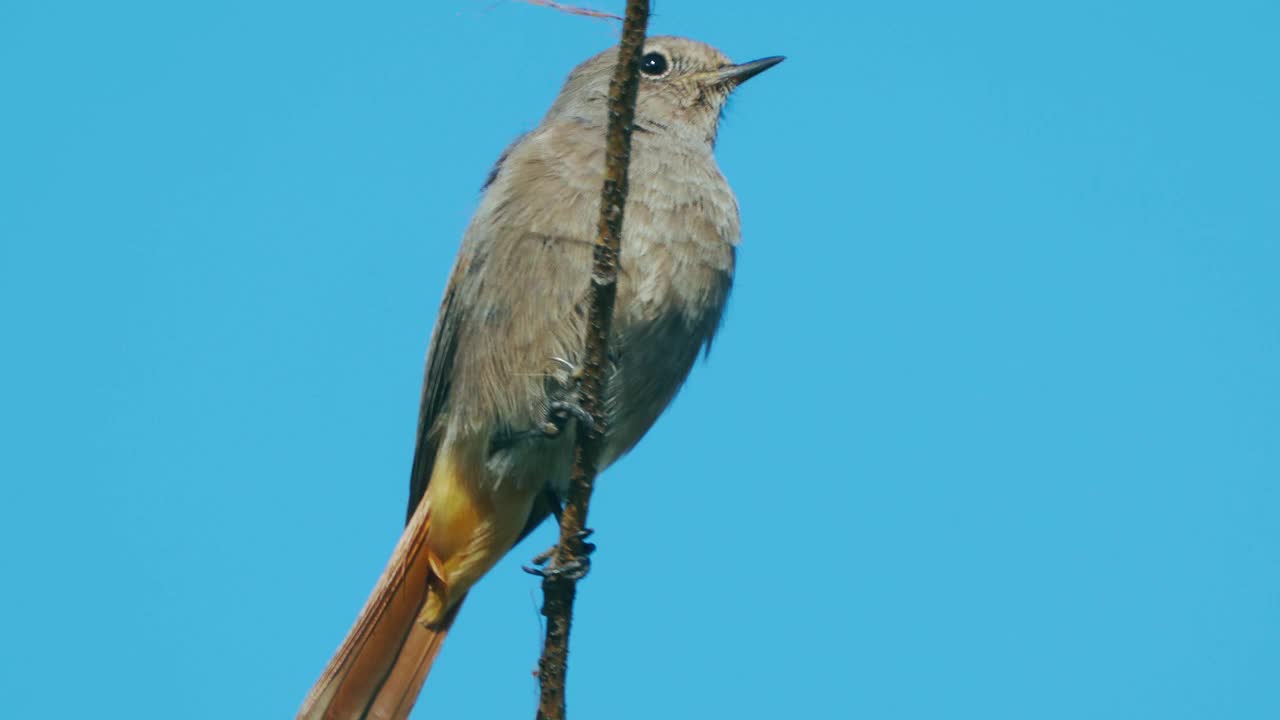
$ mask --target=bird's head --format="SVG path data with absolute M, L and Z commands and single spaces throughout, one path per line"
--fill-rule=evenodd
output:
M 662 133 L 675 141 L 714 144 L 720 117 L 730 94 L 745 81 L 784 60 L 778 55 L 736 65 L 715 47 L 694 40 L 670 36 L 657 36 L 646 39 L 640 62 L 640 83 L 637 96 L 635 127 L 641 133 Z M 603 126 L 606 121 L 609 86 L 617 56 L 616 46 L 590 58 L 573 70 L 548 114 L 548 119 L 574 118 Z

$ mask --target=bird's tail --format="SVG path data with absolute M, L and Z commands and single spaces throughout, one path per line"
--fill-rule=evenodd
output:
M 356 622 L 303 703 L 297 720 L 399 720 L 407 717 L 412 706 L 461 604 L 461 597 L 431 629 L 416 621 L 429 593 L 431 565 L 428 561 L 427 532 L 429 525 L 429 502 L 421 502 L 410 520 L 388 564 Z
M 494 488 L 484 484 L 486 442 L 475 447 L 445 443 L 434 459 L 430 481 L 377 585 L 349 633 L 304 702 L 297 720 L 402 720 L 406 718 L 468 590 L 534 525 L 531 516 L 539 488 L 510 483 Z

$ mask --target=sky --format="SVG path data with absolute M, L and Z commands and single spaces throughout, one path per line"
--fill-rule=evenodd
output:
M 1280 6 L 1273 2 L 682 3 L 658 0 L 650 32 L 698 37 L 740 61 L 781 53 L 789 60 L 740 89 L 721 128 L 717 157 L 740 202 L 744 230 L 734 294 L 714 350 L 640 447 L 601 477 L 590 520 L 600 550 L 580 592 L 570 660 L 569 711 L 574 718 L 1267 719 L 1280 717 L 1280 238 Z M 290 718 L 362 605 L 401 529 L 425 347 L 453 256 L 491 163 L 512 138 L 537 124 L 573 65 L 616 41 L 617 26 L 515 2 L 8 2 L 0 8 L 0 559 L 3 572 L 0 706 L 7 717 Z M 541 634 L 538 583 L 518 568 L 553 540 L 549 525 L 513 551 L 471 594 L 421 698 L 415 717 L 531 718 Z

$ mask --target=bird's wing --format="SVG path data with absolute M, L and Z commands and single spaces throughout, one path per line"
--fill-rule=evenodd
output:
M 551 125 L 524 136 L 505 151 L 486 183 L 485 197 L 466 234 L 443 301 L 428 352 L 407 514 L 411 516 L 426 490 L 442 434 L 441 414 L 453 412 L 452 393 L 466 393 L 465 414 L 456 419 L 473 426 L 478 416 L 492 422 L 494 429 L 528 430 L 543 418 L 546 396 L 542 373 L 554 357 L 572 360 L 580 352 L 585 330 L 582 314 L 588 289 L 601 172 L 567 173 L 565 167 L 596 167 L 603 149 L 562 139 L 580 128 Z
M 456 280 L 459 268 L 455 268 L 443 299 L 428 350 L 420 407 L 414 456 L 412 464 L 406 522 L 411 518 L 424 494 L 431 474 L 439 444 L 439 434 L 436 426 L 449 394 L 451 373 L 457 344 L 458 329 L 463 323 L 461 304 L 456 302 Z

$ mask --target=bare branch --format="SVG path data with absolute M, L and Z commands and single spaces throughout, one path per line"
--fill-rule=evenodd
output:
M 639 78 L 639 66 L 649 13 L 649 0 L 628 0 L 616 66 L 609 90 L 609 117 L 606 136 L 606 166 L 593 260 L 584 369 L 578 402 L 595 419 L 594 426 L 584 433 L 580 428 L 568 493 L 560 521 L 560 538 L 551 566 L 552 570 L 584 565 L 587 560 L 582 536 L 597 471 L 597 461 L 607 421 L 604 410 L 603 391 L 608 342 L 616 297 L 623 219 L 627 191 L 632 129 Z M 549 573 L 543 577 L 543 613 L 547 619 L 544 649 L 539 665 L 540 698 L 537 720 L 564 720 L 568 644 L 577 579 L 572 573 Z
M 613 14 L 582 7 L 559 3 L 552 0 L 520 0 L 522 1 L 531 4 L 545 7 L 570 14 L 601 19 L 616 20 L 622 21 L 624 18 Z

